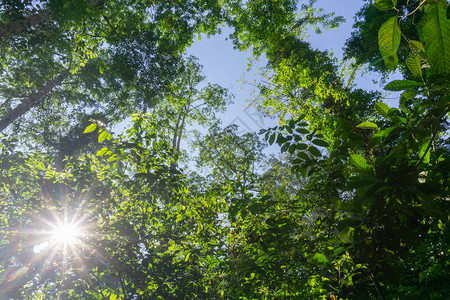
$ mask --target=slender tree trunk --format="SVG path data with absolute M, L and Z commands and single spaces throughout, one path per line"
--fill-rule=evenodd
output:
M 68 77 L 72 73 L 67 69 L 64 71 L 54 79 L 50 80 L 40 89 L 37 92 L 32 94 L 25 99 L 11 111 L 4 116 L 0 120 L 0 133 L 12 123 L 19 118 L 33 107 L 38 105 L 42 99 L 44 97 L 50 93 L 53 89 L 55 87 L 62 83 L 62 81 Z
M 185 124 L 185 120 L 188 113 L 188 109 L 187 108 L 185 114 L 184 114 L 182 119 L 182 123 L 179 129 L 179 133 L 176 149 L 178 153 L 180 150 L 180 143 L 182 138 L 182 134 Z

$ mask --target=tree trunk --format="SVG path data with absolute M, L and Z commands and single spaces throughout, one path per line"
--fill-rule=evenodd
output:
M 69 70 L 67 69 L 62 72 L 59 76 L 54 79 L 50 80 L 40 89 L 35 93 L 31 95 L 25 99 L 23 99 L 21 103 L 11 111 L 1 118 L 0 123 L 0 133 L 12 123 L 19 118 L 33 107 L 38 105 L 42 98 L 49 94 L 52 90 L 71 74 Z

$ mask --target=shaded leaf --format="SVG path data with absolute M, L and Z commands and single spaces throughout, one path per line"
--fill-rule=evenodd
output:
M 318 146 L 325 147 L 329 147 L 329 144 L 328 143 L 324 141 L 319 139 L 314 139 L 316 140 L 312 140 L 312 143 Z
M 272 145 L 274 143 L 276 136 L 276 135 L 274 132 L 270 137 L 268 143 L 269 141 L 269 145 Z
M 301 144 L 296 144 L 295 146 L 297 151 L 298 150 L 304 150 L 308 148 L 308 145 L 303 143 L 299 143 Z
M 309 146 L 309 148 L 308 149 L 311 154 L 317 157 L 321 157 L 322 155 L 322 153 L 317 148 L 313 146 Z
M 309 159 L 309 157 L 307 153 L 303 152 L 298 152 L 297 155 L 300 159 L 304 159 L 305 160 Z

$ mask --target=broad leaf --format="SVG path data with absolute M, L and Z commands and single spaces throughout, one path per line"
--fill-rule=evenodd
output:
M 429 5 L 419 24 L 419 36 L 424 45 L 427 58 L 433 70 L 438 73 L 450 73 L 450 20 L 447 19 L 446 10 L 442 2 L 438 2 Z
M 106 131 L 104 131 L 100 133 L 98 137 L 98 143 L 100 143 L 104 141 L 108 136 L 110 134 Z
M 307 153 L 303 152 L 298 152 L 297 155 L 300 159 L 304 159 L 305 160 L 309 159 L 309 157 Z
M 97 124 L 93 123 L 94 124 L 91 124 L 85 129 L 83 133 L 88 133 L 92 132 L 97 128 Z
M 274 143 L 276 136 L 276 135 L 274 132 L 270 137 L 268 143 L 269 141 L 269 145 L 272 145 Z
M 324 141 L 319 139 L 314 139 L 316 140 L 312 140 L 312 143 L 318 146 L 325 147 L 329 147 L 329 144 L 328 143 Z
M 366 173 L 370 173 L 372 170 L 372 169 L 371 165 L 368 164 L 365 158 L 361 155 L 357 154 L 353 154 L 350 158 L 351 163 L 358 171 Z
M 382 10 L 387 10 L 391 9 L 395 7 L 397 3 L 397 0 L 375 0 L 375 3 L 373 4 L 377 9 Z
M 388 118 L 389 106 L 382 102 L 377 102 L 374 106 L 376 112 L 377 112 L 382 116 L 386 118 Z
M 369 122 L 364 122 L 357 125 L 358 128 L 367 129 L 375 129 L 379 127 L 374 123 L 370 122 Z
M 315 147 L 314 146 L 310 146 L 309 149 L 308 149 L 311 154 L 317 157 L 321 157 L 322 155 L 322 153 Z
M 103 156 L 108 150 L 109 149 L 105 147 L 103 148 L 96 153 L 97 156 Z
M 395 70 L 398 62 L 397 50 L 400 44 L 401 34 L 398 22 L 398 18 L 395 16 L 389 19 L 383 24 L 379 30 L 378 35 L 379 50 L 382 55 L 386 65 L 389 70 Z
M 396 80 L 392 81 L 385 86 L 384 89 L 390 91 L 400 91 L 412 88 L 423 86 L 423 83 L 411 80 Z
M 418 41 L 413 40 L 409 40 L 409 43 L 411 47 L 411 51 L 416 54 L 417 54 L 424 59 L 426 59 L 426 56 L 425 49 L 422 43 Z
M 409 69 L 413 75 L 413 76 L 418 77 L 422 77 L 422 71 L 420 57 L 417 55 L 412 55 L 406 59 L 406 64 Z
M 297 150 L 304 150 L 308 148 L 308 145 L 303 143 L 298 143 L 300 144 L 295 144 L 296 151 Z

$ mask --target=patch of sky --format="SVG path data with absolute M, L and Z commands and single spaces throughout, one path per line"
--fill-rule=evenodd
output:
M 235 96 L 233 104 L 229 105 L 226 113 L 220 115 L 223 127 L 232 124 L 239 125 L 240 133 L 253 131 L 257 132 L 261 129 L 271 127 L 277 124 L 276 120 L 262 117 L 249 103 L 254 96 L 254 83 L 259 80 L 258 69 L 266 64 L 266 60 L 262 58 L 254 64 L 252 69 L 248 69 L 249 60 L 252 56 L 250 51 L 243 52 L 233 49 L 232 41 L 228 37 L 232 31 L 224 27 L 221 34 L 210 37 L 203 36 L 187 50 L 187 54 L 198 57 L 200 62 L 204 67 L 203 72 L 209 82 L 216 83 L 230 90 Z M 343 58 L 343 47 L 346 41 L 351 35 L 355 13 L 364 5 L 365 1 L 345 0 L 336 1 L 318 0 L 315 6 L 324 8 L 324 13 L 335 12 L 336 15 L 342 16 L 346 19 L 338 28 L 326 31 L 319 35 L 311 29 L 308 33 L 310 37 L 308 40 L 314 48 L 321 50 L 327 50 L 340 62 Z M 357 87 L 369 90 L 383 90 L 378 83 L 381 79 L 381 75 L 375 73 L 359 72 L 355 79 Z M 391 106 L 398 106 L 398 95 L 384 92 L 384 98 L 386 103 Z M 399 74 L 394 74 L 389 80 L 398 79 Z

